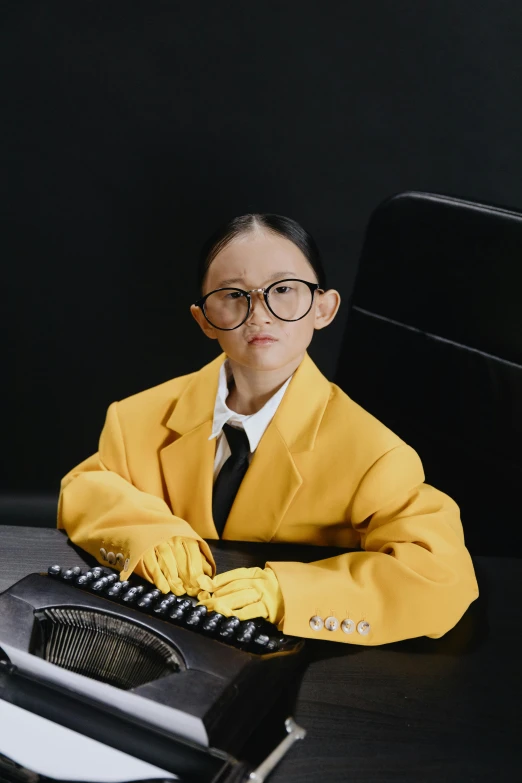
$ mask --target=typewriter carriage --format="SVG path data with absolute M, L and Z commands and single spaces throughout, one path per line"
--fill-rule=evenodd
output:
M 30 653 L 60 667 L 125 690 L 136 688 L 184 669 L 185 665 L 181 655 L 172 644 L 168 644 L 151 631 L 130 621 L 126 618 L 98 610 L 67 606 L 51 606 L 34 612 L 34 621 L 29 648 Z

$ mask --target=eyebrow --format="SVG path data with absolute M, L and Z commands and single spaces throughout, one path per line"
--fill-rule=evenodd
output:
M 274 280 L 281 279 L 289 278 L 294 279 L 295 275 L 295 272 L 286 270 L 274 273 L 273 275 L 266 279 L 265 283 L 266 282 Z M 218 288 L 225 287 L 238 283 L 244 284 L 244 278 L 231 278 L 220 281 Z

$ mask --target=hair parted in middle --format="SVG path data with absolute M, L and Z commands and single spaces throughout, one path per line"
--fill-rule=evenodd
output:
M 252 233 L 257 229 L 263 229 L 279 235 L 289 240 L 299 248 L 313 269 L 321 289 L 326 290 L 326 278 L 319 249 L 313 237 L 296 221 L 285 216 L 271 213 L 249 213 L 231 219 L 217 229 L 207 240 L 201 249 L 198 264 L 198 283 L 200 290 L 202 290 L 207 271 L 215 257 L 231 242 L 238 237 Z

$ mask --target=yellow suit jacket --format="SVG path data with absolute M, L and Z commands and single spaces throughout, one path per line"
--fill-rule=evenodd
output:
M 452 628 L 478 594 L 473 565 L 465 545 L 458 507 L 449 496 L 424 483 L 422 463 L 414 450 L 325 378 L 307 354 L 293 377 L 277 411 L 262 438 L 235 499 L 222 537 L 229 540 L 291 542 L 359 549 L 314 563 L 270 562 L 283 592 L 285 615 L 280 627 L 287 634 L 367 645 L 379 644 L 424 635 L 439 637 Z M 97 453 L 78 465 L 63 479 L 57 525 L 65 529 L 72 541 L 100 560 L 100 547 L 119 555 L 122 578 L 129 577 L 145 550 L 177 535 L 199 539 L 210 562 L 214 563 L 205 539 L 218 539 L 211 512 L 215 440 L 209 441 L 222 355 L 196 373 L 174 379 L 109 406 Z M 339 628 L 312 630 L 310 618 L 336 617 Z M 340 625 L 345 618 L 354 621 L 343 626 L 356 629 L 346 634 Z

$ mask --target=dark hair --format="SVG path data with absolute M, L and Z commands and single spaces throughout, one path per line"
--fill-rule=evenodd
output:
M 218 253 L 237 237 L 251 232 L 259 227 L 280 235 L 294 243 L 301 251 L 315 272 L 320 288 L 326 290 L 326 278 L 319 250 L 313 237 L 298 223 L 290 218 L 280 215 L 268 213 L 252 213 L 233 218 L 223 225 L 206 241 L 201 250 L 198 265 L 198 284 L 201 291 L 209 267 Z

